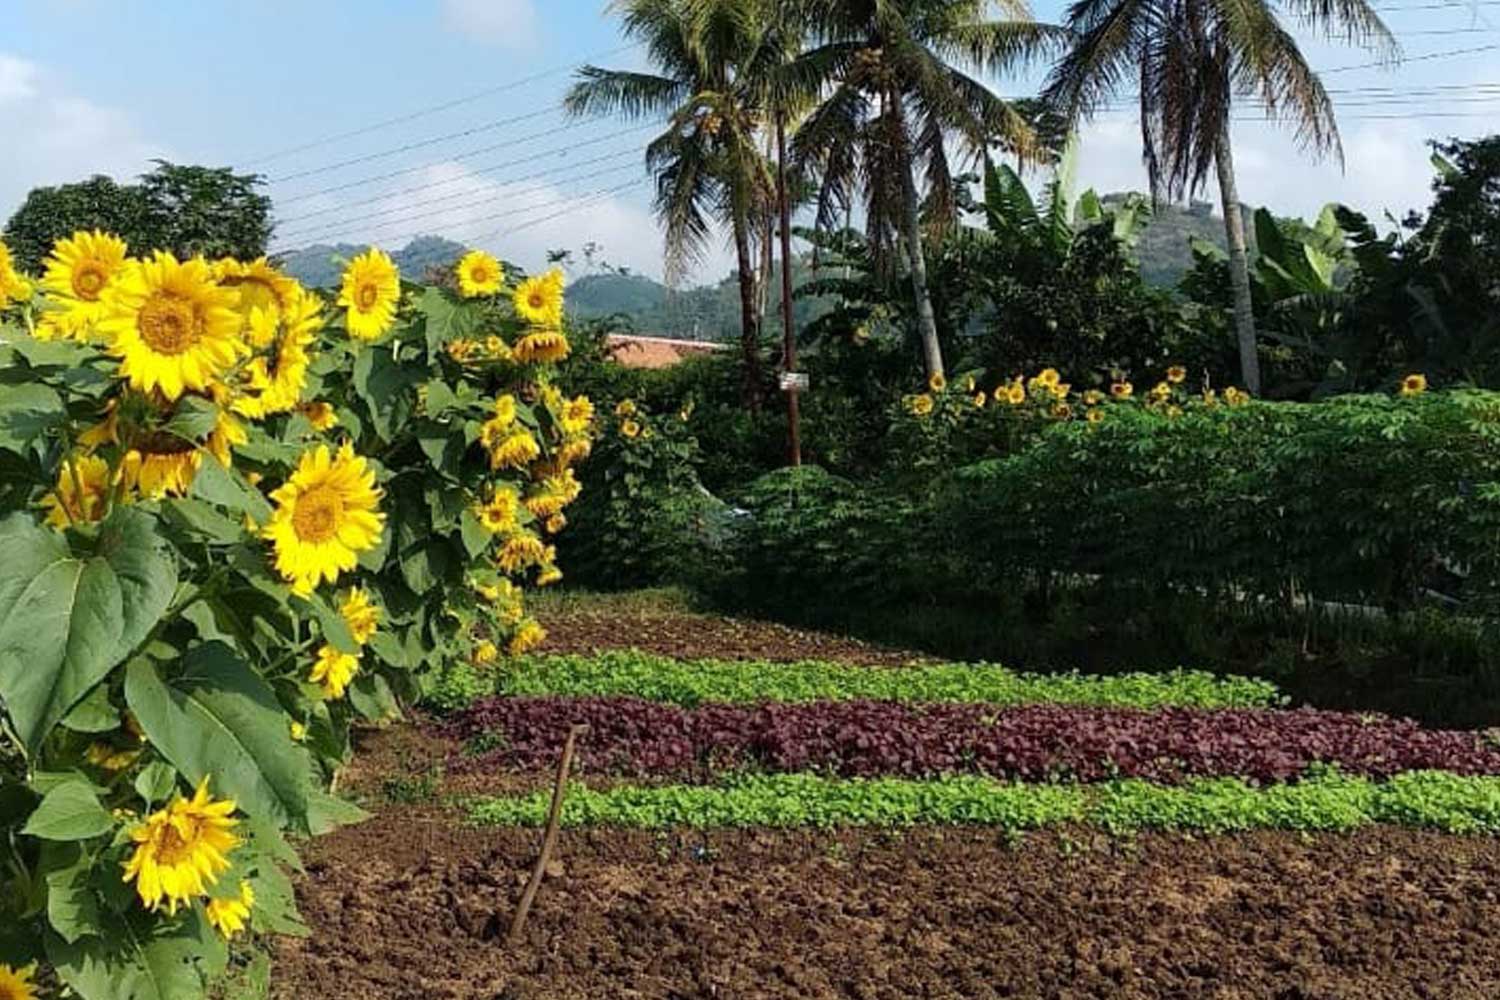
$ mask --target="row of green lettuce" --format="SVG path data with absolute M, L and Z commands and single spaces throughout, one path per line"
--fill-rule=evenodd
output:
M 1236 778 L 1205 779 L 1170 787 L 1132 779 L 1098 785 L 1018 784 L 962 775 L 928 782 L 900 779 L 839 779 L 803 774 L 733 776 L 721 784 L 570 789 L 560 819 L 566 827 L 687 828 L 804 828 L 978 825 L 1016 833 L 1066 825 L 1086 825 L 1117 835 L 1154 831 L 1205 834 L 1266 830 L 1346 832 L 1378 823 L 1464 834 L 1500 834 L 1500 778 L 1460 776 L 1442 772 L 1413 770 L 1381 783 L 1328 770 L 1296 783 L 1258 787 Z M 470 820 L 479 825 L 540 826 L 547 820 L 550 791 L 477 799 L 466 804 Z
M 863 700 L 910 702 L 969 702 L 1001 705 L 1050 704 L 1149 709 L 1171 707 L 1214 709 L 1272 707 L 1286 703 L 1273 683 L 1261 680 L 1219 676 L 1191 670 L 1095 676 L 1073 673 L 1043 674 L 1021 673 L 999 665 L 946 663 L 897 667 L 873 667 L 818 661 L 793 662 L 682 660 L 631 650 L 596 654 L 523 658 L 494 671 L 457 664 L 443 670 L 428 700 L 439 711 L 453 711 L 487 695 L 588 697 L 628 696 L 687 707 L 708 703 L 800 702 Z

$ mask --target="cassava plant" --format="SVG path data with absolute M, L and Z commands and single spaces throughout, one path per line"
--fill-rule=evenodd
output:
M 460 261 L 453 291 L 403 284 L 389 257 L 375 249 L 350 261 L 336 302 L 304 289 L 266 261 L 184 259 L 83 231 L 56 243 L 39 280 L 21 275 L 0 244 L 0 881 L 0 995 L 27 1000 L 62 988 L 88 1000 L 156 1000 L 200 997 L 228 962 L 230 941 L 243 932 L 303 933 L 287 873 L 298 865 L 288 839 L 319 834 L 362 815 L 326 789 L 349 755 L 351 722 L 389 718 L 443 658 L 525 652 L 542 634 L 522 608 L 522 589 L 559 578 L 550 543 L 579 489 L 571 467 L 590 451 L 592 406 L 552 384 L 552 364 L 567 354 L 559 274 L 508 285 L 500 262 L 479 252 Z

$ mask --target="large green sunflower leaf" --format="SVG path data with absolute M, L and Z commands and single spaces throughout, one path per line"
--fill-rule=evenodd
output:
M 62 718 L 141 643 L 168 607 L 177 583 L 174 564 L 152 518 L 142 512 L 120 507 L 100 528 L 90 554 L 74 554 L 61 534 L 35 524 L 28 515 L 17 513 L 0 522 L 0 697 L 19 737 L 33 752 Z
M 233 799 L 246 814 L 283 826 L 289 824 L 305 827 L 309 792 L 306 758 L 291 739 L 287 719 L 271 688 L 223 642 L 209 642 L 192 649 L 183 660 L 180 672 L 166 678 L 146 659 L 133 660 L 126 670 L 126 699 L 150 742 L 194 785 L 207 776 L 214 796 Z

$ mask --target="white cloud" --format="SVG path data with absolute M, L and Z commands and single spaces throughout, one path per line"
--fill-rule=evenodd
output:
M 1426 138 L 1433 133 L 1420 120 L 1348 121 L 1343 128 L 1344 168 L 1333 157 L 1317 160 L 1298 147 L 1289 131 L 1258 122 L 1245 122 L 1234 129 L 1234 152 L 1240 199 L 1249 205 L 1270 207 L 1275 213 L 1312 218 L 1330 201 L 1338 201 L 1366 214 L 1379 226 L 1386 210 L 1399 219 L 1412 209 L 1423 210 L 1429 205 L 1432 175 Z M 1134 120 L 1121 117 L 1089 123 L 1081 132 L 1079 188 L 1093 187 L 1101 192 L 1146 189 L 1148 179 L 1142 162 L 1139 126 Z M 1213 177 L 1195 197 L 1218 204 L 1217 184 Z
M 56 91 L 42 67 L 30 61 L 0 52 L 0 135 L 13 137 L 0 161 L 0 221 L 9 216 L 33 187 L 69 183 L 100 173 L 126 180 L 149 170 L 152 157 L 173 158 L 170 149 L 147 139 L 126 112 Z
M 448 29 L 482 41 L 514 49 L 520 49 L 536 44 L 539 22 L 534 0 L 442 0 L 442 21 Z
M 0 53 L 0 105 L 29 99 L 35 96 L 37 72 L 35 65 L 24 60 Z

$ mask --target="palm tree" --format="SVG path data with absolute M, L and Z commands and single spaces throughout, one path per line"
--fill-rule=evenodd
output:
M 951 224 L 957 215 L 955 184 L 949 161 L 949 140 L 976 156 L 997 140 L 1025 155 L 1036 140 L 1026 120 L 970 72 L 1003 73 L 1025 59 L 1045 54 L 1065 37 L 1057 29 L 1031 21 L 1024 0 L 825 0 L 805 3 L 803 14 L 815 44 L 796 61 L 796 76 L 822 85 L 822 100 L 801 125 L 793 142 L 793 159 L 821 179 L 817 224 L 820 229 L 837 228 L 856 197 L 863 192 L 868 247 L 882 267 L 888 267 L 898 243 L 903 249 L 910 276 L 925 364 L 929 375 L 942 374 L 944 366 L 925 262 L 923 222 L 940 229 Z M 926 191 L 925 207 L 915 170 L 922 168 Z M 990 19 L 990 9 L 998 7 L 1005 19 Z
M 1230 135 L 1231 114 L 1237 98 L 1256 100 L 1270 118 L 1292 122 L 1300 145 L 1316 154 L 1343 155 L 1331 99 L 1277 15 L 1277 4 L 1268 0 L 1078 0 L 1069 8 L 1065 25 L 1076 37 L 1071 51 L 1054 67 L 1043 96 L 1074 121 L 1104 107 L 1128 78 L 1137 81 L 1144 154 L 1153 194 L 1176 198 L 1201 189 L 1211 169 L 1217 170 L 1230 260 L 1235 326 L 1246 388 L 1259 393 L 1261 386 L 1243 220 L 1237 192 Z M 1367 0 L 1287 0 L 1286 11 L 1320 34 L 1379 49 L 1392 59 L 1400 53 L 1397 43 Z
M 609 8 L 622 15 L 624 35 L 644 43 L 657 72 L 640 72 L 584 66 L 564 102 L 570 114 L 616 114 L 636 120 L 664 120 L 664 130 L 646 148 L 646 166 L 656 181 L 655 210 L 664 228 L 668 283 L 676 282 L 703 257 L 717 222 L 729 226 L 736 250 L 741 301 L 745 396 L 748 406 L 759 408 L 761 321 L 754 244 L 765 231 L 774 203 L 770 168 L 757 143 L 762 115 L 745 80 L 745 68 L 756 57 L 762 35 L 759 5 L 738 0 L 615 0 Z

